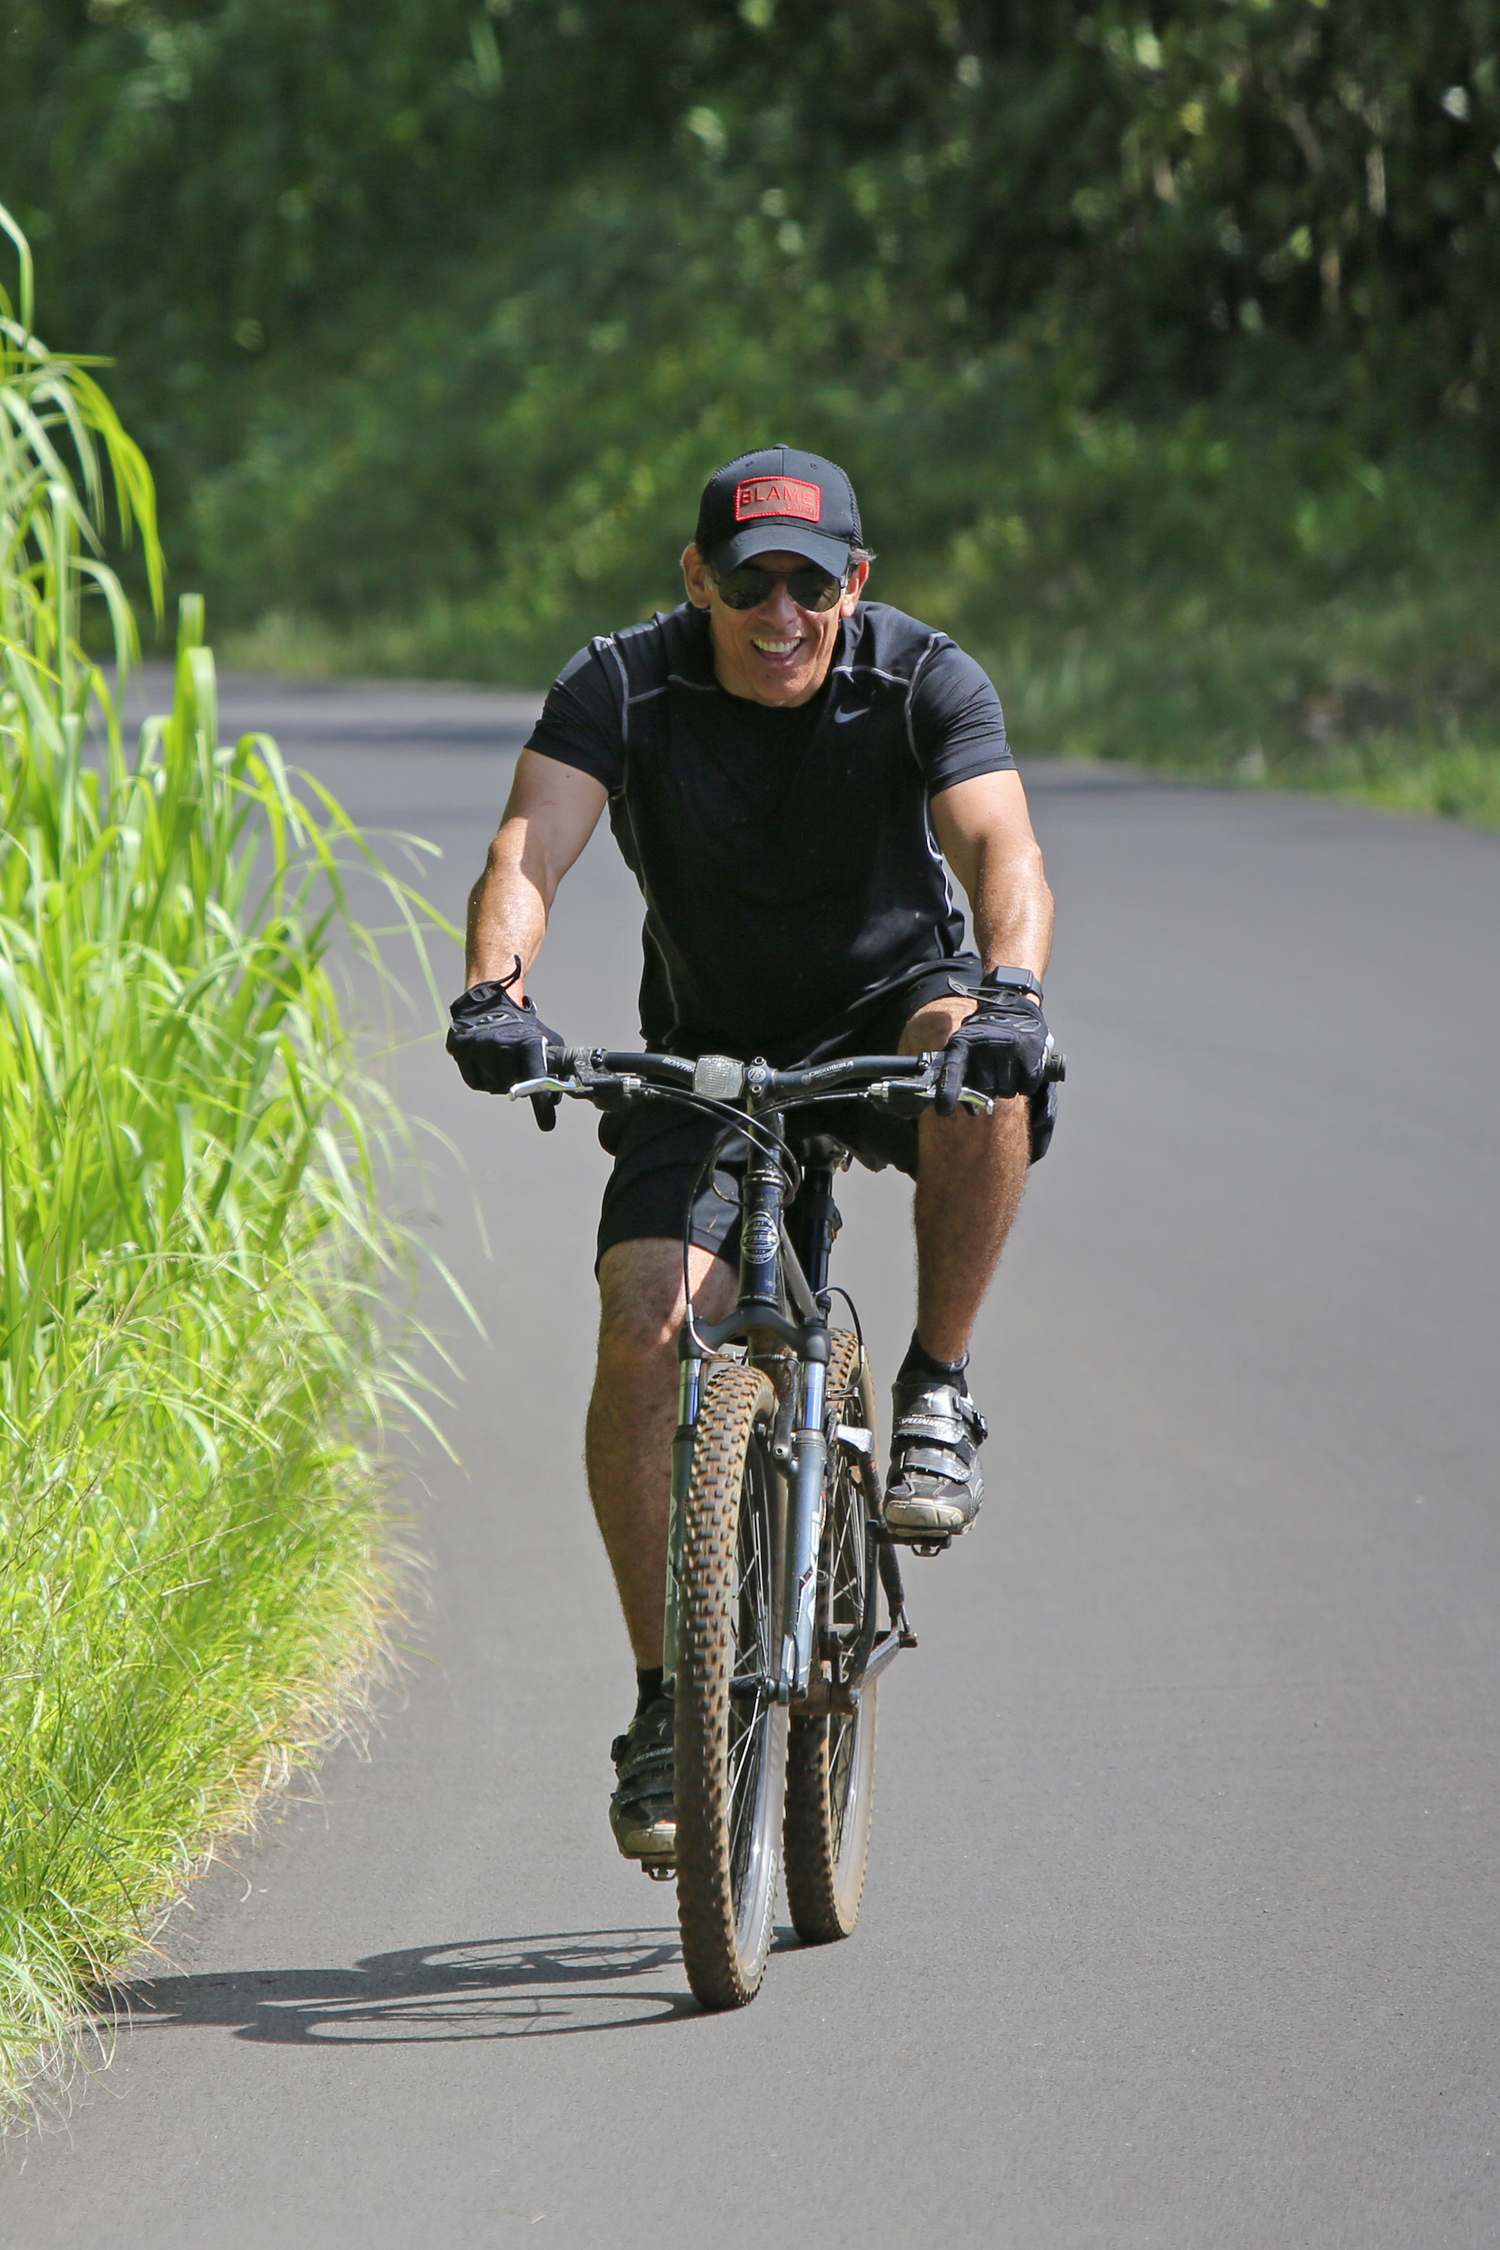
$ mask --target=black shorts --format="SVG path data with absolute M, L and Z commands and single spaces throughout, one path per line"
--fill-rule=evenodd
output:
M 603 1117 L 599 1140 L 616 1161 L 605 1190 L 598 1229 L 596 1264 L 618 1242 L 648 1239 L 680 1240 L 695 1181 L 720 1124 L 712 1118 L 673 1104 L 654 1102 Z M 950 995 L 954 980 L 967 985 L 977 979 L 981 964 L 971 953 L 935 962 L 895 992 L 852 1014 L 837 1035 L 819 1043 L 802 1061 L 825 1062 L 848 1054 L 896 1054 L 908 1021 L 932 999 Z M 871 1170 L 893 1167 L 914 1179 L 917 1167 L 918 1121 L 890 1116 L 865 1105 L 842 1103 L 797 1111 L 798 1133 L 831 1133 Z M 729 1150 L 709 1183 L 705 1182 L 693 1203 L 691 1241 L 734 1264 L 738 1255 L 737 1166 Z M 1056 1115 L 1056 1086 L 1050 1084 L 1031 1101 L 1031 1162 L 1039 1160 L 1049 1146 Z

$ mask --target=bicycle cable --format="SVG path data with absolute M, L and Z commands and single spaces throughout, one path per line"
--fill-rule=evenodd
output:
M 704 1097 L 688 1097 L 692 1106 L 730 1120 L 712 1143 L 695 1175 L 686 1208 L 682 1241 L 682 1265 L 685 1321 L 691 1343 L 701 1352 L 706 1349 L 696 1327 L 690 1277 L 690 1256 L 694 1208 L 705 1187 L 720 1201 L 732 1207 L 736 1200 L 719 1189 L 713 1176 L 722 1153 L 735 1138 L 743 1138 L 776 1163 L 781 1172 L 789 1201 L 794 1200 L 802 1181 L 802 1169 L 786 1145 L 758 1124 L 757 1120 Z
M 829 1284 L 827 1294 L 842 1298 L 848 1309 L 854 1328 L 858 1353 L 863 1361 L 865 1348 L 863 1328 L 857 1305 L 848 1290 L 838 1284 Z
M 733 1204 L 735 1198 L 725 1195 L 712 1178 L 721 1154 L 732 1138 L 745 1138 L 778 1165 L 786 1185 L 788 1203 L 794 1201 L 803 1181 L 803 1169 L 786 1142 L 770 1135 L 754 1117 L 704 1096 L 662 1089 L 663 1097 L 730 1121 L 711 1146 L 695 1176 L 688 1201 L 682 1240 L 682 1266 L 685 1320 L 690 1340 L 699 1351 L 705 1349 L 696 1327 L 691 1293 L 690 1258 L 694 1206 L 706 1186 L 723 1203 Z M 868 1088 L 815 1090 L 774 1105 L 777 1114 L 840 1102 L 856 1102 L 870 1099 Z M 853 1317 L 858 1347 L 863 1354 L 864 1342 L 858 1311 L 847 1291 L 835 1285 Z

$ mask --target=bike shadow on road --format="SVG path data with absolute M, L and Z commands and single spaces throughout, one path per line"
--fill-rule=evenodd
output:
M 684 1989 L 662 1989 L 652 1981 L 670 1970 L 683 1977 L 676 1930 L 621 1928 L 448 1942 L 371 1954 L 348 1968 L 273 1969 L 215 1974 L 166 1974 L 127 1983 L 113 1990 L 99 2011 L 100 2026 L 140 2032 L 169 2026 L 222 2027 L 245 2041 L 320 2047 L 457 2041 L 599 2032 L 680 2020 L 701 2013 Z

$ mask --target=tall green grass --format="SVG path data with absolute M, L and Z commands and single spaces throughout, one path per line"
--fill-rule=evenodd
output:
M 331 798 L 294 782 L 267 737 L 219 744 L 213 667 L 196 599 L 182 602 L 173 705 L 126 750 L 118 691 L 136 644 L 136 621 L 99 554 L 106 504 L 140 538 L 155 603 L 163 583 L 149 471 L 85 364 L 47 350 L 34 333 L 29 253 L 0 212 L 19 256 L 19 290 L 0 300 L 0 2106 L 15 2099 L 101 1978 L 128 1958 L 208 1845 L 245 1821 L 263 1784 L 322 1740 L 379 1647 L 392 1599 L 380 1505 L 379 1452 L 392 1416 L 421 1410 L 400 1324 L 381 1311 L 383 1292 L 404 1303 L 402 1236 L 379 1213 L 380 1144 L 396 1129 L 389 1103 L 354 1058 L 329 963 L 332 939 L 375 947 L 347 911 L 340 863 L 369 852 Z M 84 653 L 91 611 L 113 648 L 105 666 Z M 412 896 L 388 878 L 406 916 L 418 919 Z

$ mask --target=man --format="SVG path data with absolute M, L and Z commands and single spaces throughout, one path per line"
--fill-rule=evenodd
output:
M 977 1450 L 987 1431 L 964 1377 L 971 1329 L 1053 1114 L 1039 984 L 1050 952 L 1053 904 L 992 683 L 944 634 L 863 596 L 871 561 L 849 477 L 827 460 L 780 446 L 739 456 L 710 478 L 682 564 L 687 601 L 669 614 L 591 642 L 551 689 L 468 908 L 467 991 L 453 1006 L 448 1044 L 468 1085 L 496 1093 L 542 1071 L 548 1029 L 526 992 L 558 887 L 605 811 L 646 900 L 641 1035 L 655 1051 L 763 1056 L 777 1065 L 843 1053 L 946 1050 L 940 1100 L 919 1125 L 842 1109 L 836 1128 L 869 1163 L 894 1163 L 917 1179 L 918 1320 L 895 1386 L 886 1527 L 895 1538 L 933 1542 L 967 1531 L 983 1496 Z M 614 1161 L 598 1229 L 601 1338 L 585 1448 L 591 1493 L 638 1666 L 637 1716 L 615 1745 L 614 1835 L 626 1856 L 662 1859 L 673 1847 L 671 1707 L 660 1670 L 683 1222 L 714 1123 L 673 1107 L 640 1105 L 599 1128 Z M 736 1213 L 709 1191 L 691 1213 L 693 1301 L 711 1318 L 733 1304 Z M 967 891 L 980 955 L 967 951 L 946 868 Z M 964 1083 L 999 1097 L 989 1118 L 956 1108 Z M 538 1121 L 551 1126 L 555 1104 L 537 1099 Z

